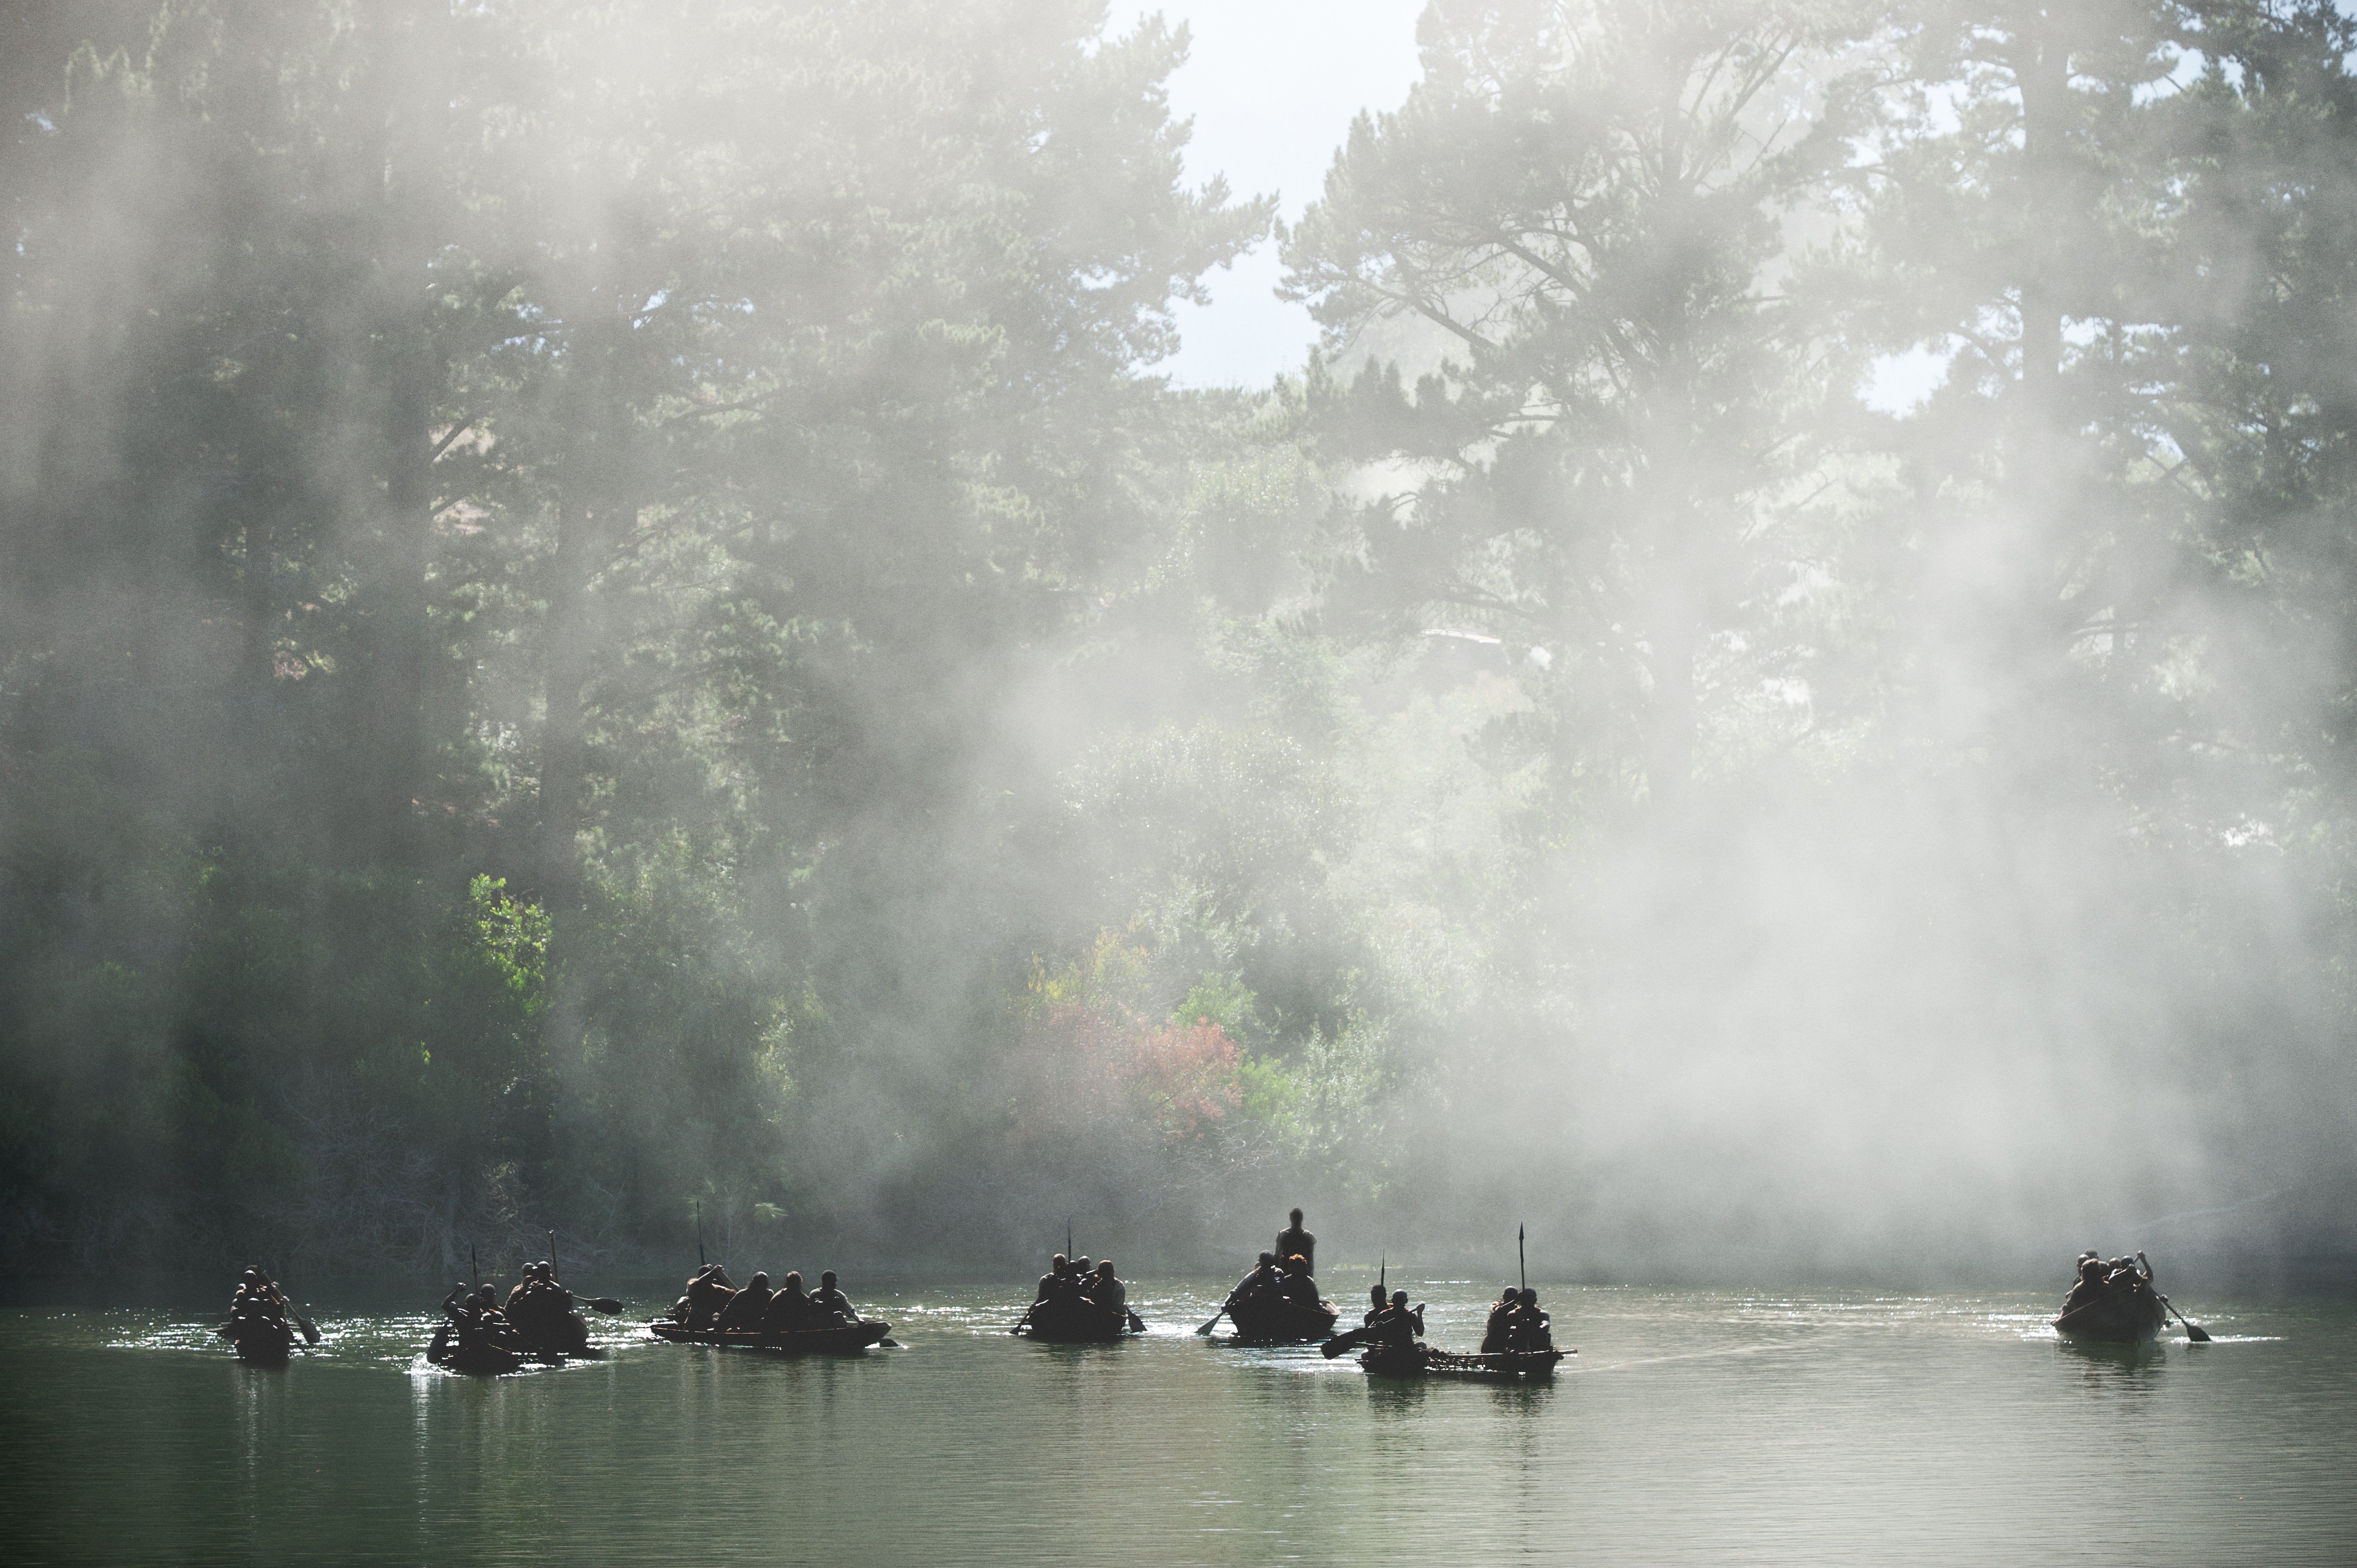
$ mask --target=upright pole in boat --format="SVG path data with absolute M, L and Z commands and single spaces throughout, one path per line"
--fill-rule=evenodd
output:
M 694 1208 L 697 1241 L 699 1255 L 699 1272 L 708 1266 L 705 1252 L 700 1223 L 700 1198 L 694 1201 Z
M 470 1242 L 470 1270 L 476 1288 L 479 1290 L 481 1283 L 477 1248 Z
M 1387 1255 L 1379 1254 L 1379 1286 L 1387 1283 Z
M 561 1273 L 557 1267 L 557 1253 L 553 1227 L 547 1232 L 550 1255 L 549 1260 L 552 1272 L 552 1278 L 561 1282 Z
M 1066 1257 L 1069 1261 L 1072 1255 L 1072 1218 L 1068 1214 L 1067 1240 Z
M 1523 1226 L 1518 1222 L 1518 1265 L 1520 1270 L 1522 1288 L 1527 1288 L 1526 1251 L 1524 1242 L 1524 1232 Z

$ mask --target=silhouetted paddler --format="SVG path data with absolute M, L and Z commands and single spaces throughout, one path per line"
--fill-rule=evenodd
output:
M 1314 1264 L 1317 1238 L 1303 1228 L 1304 1211 L 1297 1207 L 1289 1211 L 1289 1227 L 1276 1237 L 1275 1253 L 1280 1259 L 1302 1258 L 1305 1272 L 1314 1274 Z
M 829 1270 L 822 1273 L 820 1290 L 813 1294 L 810 1299 L 817 1310 L 816 1315 L 822 1321 L 830 1320 L 842 1323 L 857 1323 L 858 1314 L 837 1285 L 838 1276 L 834 1271 Z
M 716 1323 L 716 1328 L 724 1331 L 758 1330 L 763 1328 L 771 1294 L 766 1273 L 756 1272 L 746 1288 L 735 1294 L 722 1310 Z

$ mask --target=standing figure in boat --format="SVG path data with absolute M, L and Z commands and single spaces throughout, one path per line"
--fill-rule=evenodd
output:
M 1317 1238 L 1304 1228 L 1304 1211 L 1297 1207 L 1289 1211 L 1289 1226 L 1275 1238 L 1275 1256 L 1281 1260 L 1299 1260 L 1304 1272 L 1313 1274 Z
M 2052 1326 L 2065 1338 L 2103 1343 L 2136 1343 L 2157 1339 L 2167 1320 L 2165 1306 L 2153 1286 L 2154 1273 L 2142 1252 L 2104 1262 L 2091 1251 L 2080 1256 L 2078 1277 Z

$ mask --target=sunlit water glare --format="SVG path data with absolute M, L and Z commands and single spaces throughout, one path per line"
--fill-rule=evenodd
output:
M 431 1315 L 314 1300 L 325 1343 L 278 1371 L 235 1366 L 199 1311 L 20 1306 L 0 1313 L 1 1556 L 9 1562 L 109 1561 L 1147 1563 L 1535 1560 L 1605 1563 L 2348 1563 L 2357 1551 L 2357 1370 L 2345 1348 L 2357 1311 L 2341 1303 L 2200 1304 L 2216 1343 L 2102 1351 L 2056 1343 L 2046 1302 L 2018 1297 L 1822 1298 L 1630 1290 L 1548 1291 L 1560 1344 L 1580 1348 L 1551 1385 L 1380 1382 L 1309 1348 L 1248 1349 L 1195 1337 L 1220 1287 L 1143 1285 L 1132 1300 L 1155 1331 L 1124 1345 L 1055 1348 L 1008 1337 L 1017 1294 L 968 1286 L 865 1293 L 903 1348 L 803 1361 L 656 1343 L 630 1320 L 599 1319 L 603 1359 L 491 1380 L 447 1376 L 421 1359 Z M 1473 1283 L 1397 1281 L 1428 1302 L 1434 1344 L 1472 1349 L 1484 1294 Z

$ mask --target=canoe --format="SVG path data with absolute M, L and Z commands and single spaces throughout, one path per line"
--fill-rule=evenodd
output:
M 528 1360 L 544 1364 L 562 1365 L 563 1356 L 529 1354 L 506 1344 L 479 1341 L 470 1345 L 458 1338 L 447 1323 L 438 1326 L 425 1352 L 428 1362 L 457 1374 L 474 1376 L 497 1376 L 516 1371 Z
M 231 1341 L 233 1355 L 241 1363 L 266 1367 L 285 1367 L 289 1361 L 295 1336 L 291 1326 L 273 1324 L 259 1320 L 251 1320 L 243 1324 L 229 1323 L 221 1325 L 216 1332 Z
M 1557 1363 L 1576 1350 L 1517 1351 L 1469 1355 L 1448 1352 L 1422 1345 L 1373 1347 L 1361 1354 L 1360 1363 L 1370 1375 L 1394 1378 L 1441 1376 L 1492 1381 L 1538 1380 L 1553 1377 Z
M 2148 1285 L 2139 1284 L 2132 1288 L 2115 1291 L 2052 1320 L 2052 1326 L 2062 1338 L 2099 1343 L 2133 1344 L 2157 1340 L 2168 1320 L 2159 1299 Z
M 567 1311 L 560 1323 L 552 1326 L 556 1329 L 554 1337 L 542 1337 L 526 1332 L 521 1325 L 517 1328 L 519 1338 L 528 1351 L 538 1356 L 564 1358 L 588 1358 L 595 1354 L 589 1343 L 587 1320 L 579 1311 Z
M 1066 1302 L 1035 1303 L 1015 1332 L 1045 1343 L 1105 1343 L 1143 1333 L 1143 1327 L 1130 1327 L 1134 1314 L 1117 1317 L 1090 1305 Z
M 1330 1303 L 1321 1301 L 1314 1309 L 1282 1298 L 1263 1295 L 1235 1304 L 1226 1314 L 1233 1326 L 1232 1338 L 1238 1342 L 1271 1344 L 1324 1340 L 1333 1334 L 1339 1312 Z
M 789 1354 L 848 1354 L 861 1352 L 883 1340 L 892 1330 L 889 1322 L 869 1319 L 833 1327 L 770 1333 L 749 1330 L 694 1329 L 669 1319 L 650 1320 L 648 1327 L 654 1336 L 673 1343 L 696 1344 Z

